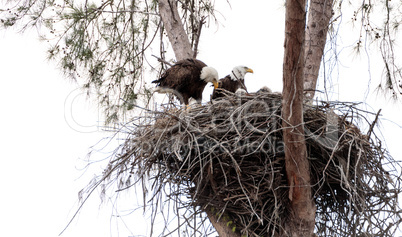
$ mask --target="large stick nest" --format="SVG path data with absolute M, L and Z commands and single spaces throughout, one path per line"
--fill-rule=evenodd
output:
M 288 219 L 288 183 L 286 179 L 284 156 L 284 145 L 282 141 L 281 95 L 264 93 L 240 96 L 231 94 L 224 98 L 205 105 L 185 110 L 162 110 L 158 112 L 149 112 L 144 116 L 133 121 L 129 136 L 106 170 L 104 178 L 114 177 L 123 189 L 131 185 L 132 174 L 136 173 L 137 180 L 152 180 L 153 194 L 150 199 L 152 204 L 156 203 L 161 192 L 166 192 L 169 199 L 174 200 L 179 208 L 183 208 L 190 213 L 195 214 L 205 211 L 215 214 L 219 221 L 225 221 L 235 232 L 249 236 L 274 236 L 281 233 L 283 224 Z M 373 126 L 377 118 L 374 114 L 365 112 L 348 103 L 326 103 L 316 106 L 305 105 L 304 114 L 306 141 L 310 166 L 312 188 L 317 209 L 316 222 L 316 233 L 320 236 L 392 236 L 401 222 L 401 210 L 397 202 L 401 187 L 400 165 L 392 159 L 382 147 L 374 133 Z M 353 124 L 359 124 L 367 129 L 367 134 L 362 134 L 361 130 Z M 201 218 L 207 218 L 204 214 Z

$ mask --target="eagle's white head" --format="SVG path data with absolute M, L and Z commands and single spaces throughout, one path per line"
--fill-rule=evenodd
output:
M 203 67 L 201 71 L 201 73 L 200 78 L 206 82 L 210 82 L 213 83 L 215 89 L 218 88 L 218 78 L 219 78 L 217 70 L 211 67 Z
M 235 81 L 244 79 L 245 74 L 249 72 L 252 73 L 253 73 L 253 70 L 245 66 L 237 66 L 233 68 L 231 74 L 230 72 L 230 76 L 231 80 Z

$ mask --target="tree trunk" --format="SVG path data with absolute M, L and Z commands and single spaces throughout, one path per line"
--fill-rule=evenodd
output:
M 159 0 L 159 12 L 168 36 L 168 38 L 172 46 L 177 61 L 184 59 L 193 57 L 193 51 L 187 35 L 178 12 L 177 5 L 177 0 Z
M 159 0 L 159 12 L 164 26 L 168 36 L 169 41 L 171 44 L 177 61 L 188 58 L 192 58 L 194 54 L 192 48 L 178 12 L 176 0 Z M 227 225 L 224 221 L 218 221 L 216 217 L 213 213 L 206 211 L 208 217 L 215 229 L 218 233 L 220 237 L 240 237 L 240 234 L 237 232 L 233 232 L 231 227 Z
M 218 219 L 214 213 L 210 211 L 205 211 L 210 221 L 219 235 L 219 237 L 241 237 L 240 233 L 237 231 L 238 232 L 234 232 L 230 226 L 222 220 L 218 221 Z
M 325 47 L 327 34 L 328 30 L 329 22 L 332 16 L 332 10 L 333 0 L 311 0 L 310 3 L 308 19 L 307 28 L 305 32 L 305 55 L 304 78 L 304 95 L 307 100 L 311 102 L 315 94 L 316 87 L 321 61 Z
M 284 228 L 285 233 L 280 236 L 288 236 L 297 237 L 312 236 L 314 231 L 315 217 L 315 206 L 312 197 L 310 179 L 310 171 L 305 141 L 303 121 L 303 76 L 304 60 L 305 10 L 306 0 L 289 0 L 286 2 L 285 33 L 285 47 L 283 71 L 283 106 L 282 110 L 283 128 L 283 137 L 285 145 L 285 156 L 286 170 L 289 187 L 290 211 L 289 220 L 285 221 Z

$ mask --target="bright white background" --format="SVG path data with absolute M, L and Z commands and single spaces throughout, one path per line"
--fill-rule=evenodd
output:
M 85 173 L 82 169 L 89 148 L 108 135 L 96 126 L 102 125 L 96 104 L 86 101 L 74 82 L 66 80 L 57 69 L 57 65 L 46 61 L 46 42 L 39 43 L 36 32 L 31 31 L 21 35 L 11 31 L 0 31 L 0 104 L 1 108 L 0 125 L 1 147 L 0 184 L 1 189 L 0 202 L 1 223 L 0 236 L 57 236 L 67 223 L 77 208 L 78 191 L 88 183 L 95 173 L 100 171 L 102 166 L 97 164 Z M 273 4 L 255 0 L 253 1 L 232 1 L 232 9 L 221 10 L 225 18 L 219 17 L 223 24 L 216 29 L 209 30 L 203 29 L 199 58 L 217 69 L 222 77 L 229 73 L 233 66 L 245 65 L 253 69 L 255 73 L 246 75 L 246 85 L 251 93 L 266 85 L 275 91 L 282 91 L 282 72 L 284 25 L 284 11 L 281 3 Z M 367 92 L 369 76 L 367 68 L 368 62 L 364 55 L 355 57 L 348 47 L 340 46 L 343 50 L 339 57 L 343 63 L 333 80 L 335 85 L 331 90 L 334 94 L 331 99 L 346 101 L 362 101 L 368 104 L 367 109 L 377 112 L 379 108 L 383 108 L 381 127 L 387 144 L 395 159 L 402 160 L 400 141 L 402 118 L 401 105 L 373 93 L 372 89 L 379 83 L 382 67 L 381 63 L 371 61 L 371 87 Z M 144 234 L 145 222 L 139 211 L 136 215 L 119 218 L 111 217 L 113 210 L 112 202 L 106 200 L 106 204 L 101 205 L 96 192 L 63 236 L 87 237 L 92 236 L 128 236 Z M 136 202 L 140 199 L 133 194 L 123 194 L 122 202 Z M 354 41 L 344 37 L 340 43 L 349 47 Z M 95 157 L 101 159 L 109 155 L 104 153 L 95 153 Z M 204 100 L 209 99 L 210 87 L 204 93 Z M 401 53 L 400 47 L 397 52 Z

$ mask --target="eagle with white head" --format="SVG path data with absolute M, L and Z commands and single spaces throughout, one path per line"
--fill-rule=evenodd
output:
M 215 88 L 214 90 L 211 98 L 214 99 L 225 96 L 224 90 L 234 93 L 247 93 L 247 89 L 245 85 L 245 81 L 244 78 L 247 73 L 253 73 L 253 70 L 245 66 L 237 66 L 233 68 L 231 73 L 225 77 L 219 80 L 218 88 Z
M 163 93 L 172 93 L 177 97 L 182 104 L 189 105 L 189 103 L 201 103 L 203 91 L 208 82 L 213 84 L 216 89 L 218 86 L 218 72 L 213 68 L 208 66 L 203 62 L 199 60 L 190 58 L 192 59 L 187 59 L 181 60 L 165 71 L 159 79 L 151 82 L 157 84 L 156 92 Z

